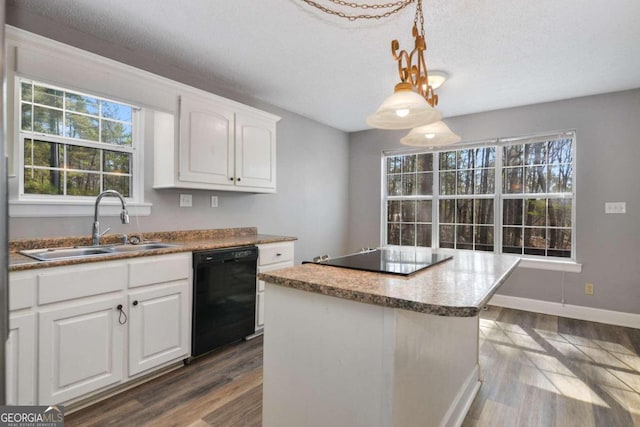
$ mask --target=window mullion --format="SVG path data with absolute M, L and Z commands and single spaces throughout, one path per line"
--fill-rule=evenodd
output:
M 433 153 L 433 162 L 432 166 L 433 172 L 433 188 L 432 195 L 433 193 L 432 204 L 432 248 L 439 248 L 439 199 L 440 201 L 439 172 L 440 171 L 439 162 L 440 158 L 439 153 Z
M 495 189 L 494 212 L 494 253 L 501 254 L 502 252 L 503 203 L 502 201 L 503 191 L 502 179 L 503 173 L 503 150 L 502 146 L 496 145 L 495 162 Z

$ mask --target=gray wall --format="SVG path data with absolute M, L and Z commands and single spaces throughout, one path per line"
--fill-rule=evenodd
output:
M 155 58 L 123 48 L 58 25 L 47 19 L 8 7 L 8 23 L 12 25 L 56 40 L 261 109 L 283 117 L 277 127 L 277 194 L 253 194 L 196 190 L 155 190 L 151 188 L 153 181 L 153 149 L 151 141 L 147 141 L 145 149 L 145 201 L 153 204 L 151 216 L 131 217 L 131 225 L 121 225 L 116 217 L 106 217 L 101 220 L 102 228 L 111 227 L 113 232 L 122 233 L 169 230 L 255 226 L 262 233 L 298 236 L 296 247 L 296 262 L 306 260 L 323 253 L 344 253 L 346 247 L 348 196 L 348 135 L 343 132 L 257 100 L 235 94 L 215 82 L 176 67 L 159 62 Z M 71 218 L 11 218 L 9 228 L 10 239 L 90 234 L 92 218 L 88 217 Z M 180 192 L 193 194 L 193 208 L 179 208 L 178 202 Z M 210 195 L 219 196 L 219 208 L 210 208 Z
M 531 134 L 559 130 L 577 130 L 576 187 L 576 234 L 575 239 L 577 259 L 582 265 L 582 273 L 566 273 L 519 268 L 500 290 L 500 294 L 557 302 L 561 302 L 563 282 L 565 287 L 565 303 L 640 314 L 640 90 L 615 93 L 456 117 L 445 119 L 451 128 L 466 141 Z M 349 237 L 348 246 L 350 250 L 380 244 L 381 180 L 381 150 L 401 147 L 398 141 L 406 132 L 372 130 L 350 134 Z M 626 201 L 627 215 L 604 215 L 605 201 Z M 595 283 L 595 296 L 584 296 L 585 282 Z

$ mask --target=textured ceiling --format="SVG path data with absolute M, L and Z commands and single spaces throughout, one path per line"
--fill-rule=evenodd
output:
M 251 96 L 346 131 L 367 129 L 365 119 L 392 91 L 397 80 L 397 69 L 390 52 L 390 40 L 398 38 L 401 48 L 412 48 L 411 27 L 415 9 L 412 5 L 393 17 L 378 21 L 346 21 L 322 13 L 298 0 L 10 0 L 7 4 L 48 18 L 63 25 L 145 54 L 222 83 L 233 91 Z M 425 25 L 428 48 L 426 58 L 429 69 L 448 71 L 450 78 L 438 91 L 441 109 L 446 117 L 640 87 L 640 1 L 636 0 L 424 0 Z M 386 3 L 390 0 L 358 0 L 367 3 Z M 332 5 L 328 0 L 314 0 L 324 5 Z

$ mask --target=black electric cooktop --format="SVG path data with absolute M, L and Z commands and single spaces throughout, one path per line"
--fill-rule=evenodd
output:
M 452 255 L 434 254 L 424 251 L 416 251 L 392 249 L 383 248 L 340 257 L 333 258 L 316 262 L 318 264 L 374 272 L 393 274 L 407 276 L 411 275 L 432 266 L 451 259 Z

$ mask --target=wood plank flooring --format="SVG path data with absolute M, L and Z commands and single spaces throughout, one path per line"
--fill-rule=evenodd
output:
M 640 330 L 562 318 L 514 310 L 492 307 L 482 313 L 480 323 L 480 361 L 484 380 L 481 388 L 463 423 L 465 427 L 477 426 L 640 427 Z M 262 391 L 262 337 L 250 341 L 233 344 L 194 361 L 190 365 L 65 417 L 66 426 L 180 426 L 203 427 L 260 426 Z
M 640 426 L 640 330 L 514 310 L 491 307 L 482 313 L 480 321 L 480 362 L 484 380 L 479 392 L 462 426 L 538 426 L 615 427 Z

